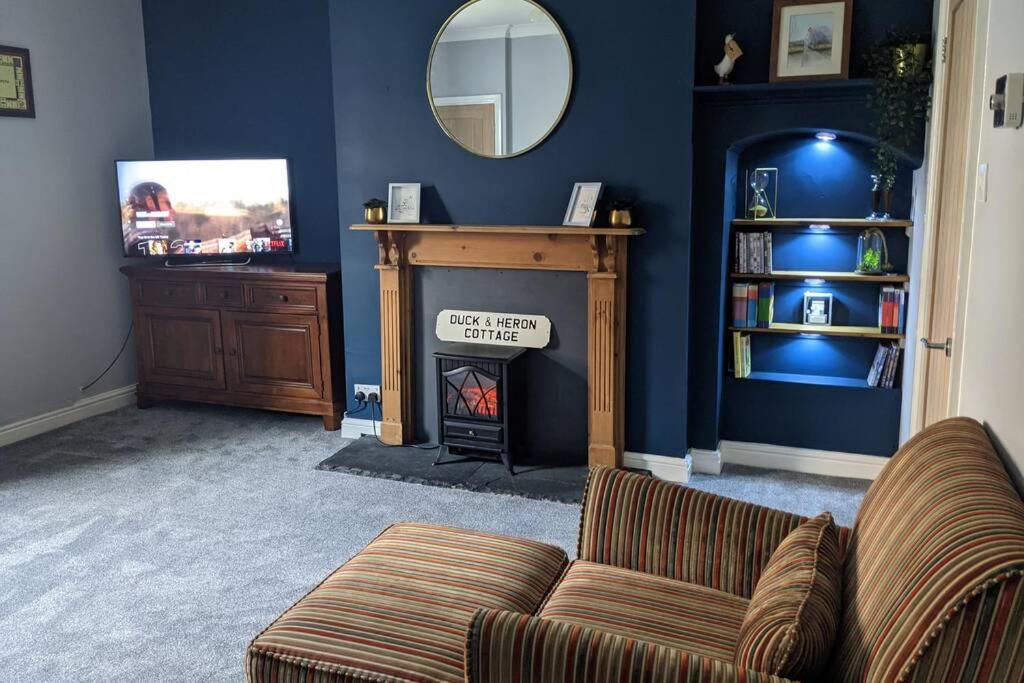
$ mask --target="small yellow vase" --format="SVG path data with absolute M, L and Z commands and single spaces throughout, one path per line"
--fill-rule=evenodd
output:
M 629 227 L 632 223 L 632 217 L 630 209 L 613 209 L 610 213 L 609 222 L 611 227 Z
M 381 224 L 385 223 L 385 211 L 383 207 L 375 207 L 373 208 L 365 208 L 364 212 L 366 224 Z

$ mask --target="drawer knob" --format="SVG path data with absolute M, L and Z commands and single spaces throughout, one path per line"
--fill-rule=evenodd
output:
M 476 430 L 469 429 L 468 432 L 469 436 L 476 437 L 477 435 L 475 431 Z
M 230 298 L 230 294 L 229 292 L 225 290 L 226 291 L 222 291 L 221 296 L 222 299 L 226 300 Z
M 278 298 L 281 302 L 287 302 L 288 300 L 288 296 L 286 295 L 279 295 Z
M 169 298 L 170 297 L 174 296 L 175 292 L 176 291 L 172 289 L 168 289 L 166 290 L 166 294 Z

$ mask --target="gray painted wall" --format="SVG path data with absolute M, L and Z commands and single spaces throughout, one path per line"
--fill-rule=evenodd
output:
M 510 96 L 512 125 L 512 149 L 523 149 L 535 143 L 550 128 L 555 115 L 562 110 L 570 74 L 565 67 L 565 49 L 561 36 L 547 35 L 511 39 L 510 55 L 511 73 Z
M 501 38 L 438 43 L 431 65 L 431 88 L 433 97 L 450 97 L 501 94 L 504 111 L 502 120 L 507 122 L 504 130 L 506 147 L 510 144 L 508 120 L 509 116 L 509 104 L 506 71 L 506 40 Z
M 0 5 L 0 44 L 29 48 L 37 119 L 0 118 L 0 319 L 0 426 L 67 406 L 84 397 L 78 388 L 102 370 L 115 354 L 130 324 L 129 288 L 117 269 L 122 263 L 113 164 L 116 158 L 152 157 L 152 138 L 140 0 L 4 0 Z M 135 383 L 131 350 L 89 395 Z

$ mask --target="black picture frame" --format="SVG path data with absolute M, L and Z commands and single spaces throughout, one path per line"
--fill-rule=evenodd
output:
M 25 104 L 23 108 L 8 106 L 11 100 L 0 97 L 0 116 L 11 117 L 32 118 L 36 117 L 32 82 L 29 49 L 0 45 L 0 58 L 7 57 L 20 62 L 21 74 L 20 80 L 15 76 L 15 85 L 19 96 L 14 102 L 24 99 Z M 16 70 L 19 65 L 15 64 Z

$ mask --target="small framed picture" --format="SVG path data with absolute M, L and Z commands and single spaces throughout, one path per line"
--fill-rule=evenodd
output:
M 35 118 L 35 113 L 31 72 L 29 60 L 29 51 L 25 49 L 0 45 L 0 116 Z
M 832 317 L 832 309 L 833 297 L 832 293 L 826 292 L 813 292 L 809 291 L 804 293 L 804 304 L 803 323 L 806 325 L 831 325 Z
M 599 182 L 575 183 L 567 211 L 562 225 L 567 226 L 588 227 L 592 226 L 596 215 L 596 208 L 603 190 L 603 184 Z
M 388 223 L 403 224 L 415 224 L 420 223 L 420 211 L 421 183 L 390 183 L 388 194 Z
M 769 78 L 771 82 L 825 79 L 844 79 L 848 77 L 853 0 L 843 0 L 835 2 L 822 2 L 814 0 L 774 0 L 773 27 Z

